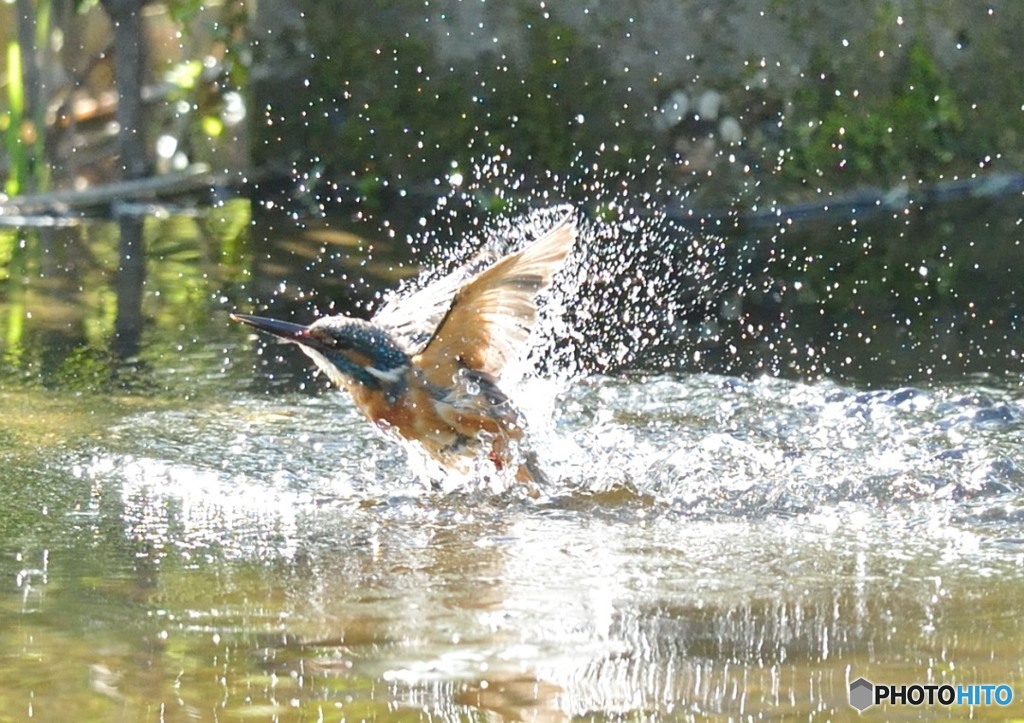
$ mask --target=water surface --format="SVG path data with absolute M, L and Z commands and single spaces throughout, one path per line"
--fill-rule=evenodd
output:
M 535 445 L 554 482 L 540 501 L 484 481 L 438 490 L 423 482 L 400 448 L 375 434 L 343 395 L 321 387 L 292 348 L 263 345 L 226 320 L 227 307 L 246 300 L 229 289 L 259 283 L 244 273 L 210 282 L 229 291 L 211 296 L 197 280 L 193 317 L 159 306 L 138 357 L 113 362 L 91 346 L 76 345 L 59 360 L 36 340 L 5 360 L 0 441 L 4 491 L 0 537 L 0 720 L 57 720 L 620 719 L 848 718 L 848 684 L 858 677 L 893 683 L 1010 684 L 1016 692 L 1012 708 L 874 708 L 866 717 L 1021 717 L 1024 697 L 1024 535 L 1024 384 L 1013 371 L 872 383 L 670 370 L 593 375 L 556 387 L 528 378 L 518 393 L 535 418 Z M 101 298 L 81 304 L 85 338 L 103 321 Z M 181 274 L 205 262 L 181 260 Z

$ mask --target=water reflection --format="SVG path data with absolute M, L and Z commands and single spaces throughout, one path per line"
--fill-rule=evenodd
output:
M 143 217 L 126 215 L 118 220 L 119 238 L 118 252 L 119 258 L 115 287 L 117 301 L 114 328 L 113 351 L 117 357 L 124 359 L 136 356 L 139 350 L 143 325 L 142 305 L 146 266 L 146 257 L 143 242 Z
M 562 488 L 542 503 L 469 491 L 444 495 L 418 484 L 387 444 L 371 438 L 343 395 L 242 400 L 185 412 L 173 409 L 133 413 L 104 437 L 105 454 L 85 449 L 70 455 L 68 491 L 47 512 L 57 526 L 24 526 L 5 546 L 20 538 L 19 597 L 31 603 L 5 619 L 33 641 L 13 658 L 56 661 L 59 649 L 89 670 L 89 689 L 35 694 L 36 706 L 86 700 L 134 712 L 211 710 L 255 716 L 477 717 L 488 712 L 519 720 L 646 714 L 681 717 L 771 714 L 844 717 L 850 675 L 901 681 L 1022 684 L 1019 587 L 1021 550 L 1012 513 L 1018 495 L 996 487 L 963 499 L 916 487 L 930 473 L 911 452 L 889 482 L 890 500 L 867 504 L 858 485 L 821 486 L 821 469 L 863 469 L 871 450 L 852 444 L 829 461 L 825 445 L 801 449 L 800 440 L 837 437 L 874 416 L 877 440 L 964 423 L 954 390 L 859 394 L 834 387 L 767 382 L 753 386 L 707 377 L 637 381 L 604 380 L 569 393 L 554 433 L 575 441 L 586 453 Z M 638 468 L 601 496 L 598 474 L 618 475 L 614 456 L 596 457 L 573 410 L 595 410 L 654 460 L 675 457 L 688 443 L 665 413 L 684 418 L 700 433 L 741 440 L 749 424 L 733 422 L 755 412 L 777 426 L 744 442 L 771 459 L 741 494 L 723 494 L 719 507 L 689 508 L 670 499 L 726 478 L 715 448 L 693 448 L 688 466 L 650 490 Z M 764 509 L 762 490 L 786 485 L 797 484 L 799 505 Z M 979 441 L 994 455 L 1020 456 L 1017 442 Z M 780 443 L 803 460 L 794 466 L 770 449 Z M 1012 390 L 989 390 L 1012 409 L 1020 402 Z M 45 558 L 27 549 L 45 544 Z
M 51 550 L 44 596 L 10 620 L 33 640 L 19 655 L 55 661 L 54 645 L 71 645 L 71 659 L 91 666 L 90 689 L 133 712 L 158 703 L 180 712 L 210 710 L 260 715 L 331 711 L 353 716 L 399 712 L 454 717 L 490 710 L 516 719 L 647 713 L 696 717 L 770 711 L 799 715 L 844 716 L 850 674 L 939 682 L 1021 681 L 1019 632 L 1018 555 L 995 551 L 971 530 L 947 528 L 946 511 L 925 506 L 878 511 L 852 502 L 787 520 L 700 520 L 629 505 L 582 514 L 558 504 L 499 503 L 453 497 L 348 502 L 309 500 L 302 491 L 240 502 L 217 487 L 186 486 L 152 496 L 128 484 L 121 502 L 131 555 L 112 559 L 96 550 L 77 562 Z M 107 647 L 87 652 L 75 644 L 85 623 Z M 236 531 L 229 543 L 190 535 L 199 526 Z M 37 693 L 37 705 L 67 702 L 53 691 Z M 117 525 L 109 500 L 98 505 Z
M 358 304 L 405 271 L 391 258 L 357 284 L 366 245 L 359 236 L 316 229 L 300 238 L 242 239 L 247 221 L 225 216 L 146 226 L 156 262 L 145 279 L 139 373 L 126 386 L 105 351 L 116 331 L 116 236 L 110 226 L 88 232 L 108 235 L 95 260 L 73 252 L 7 300 L 4 317 L 23 321 L 16 345 L 5 341 L 0 447 L 5 493 L 0 503 L 0 700 L 13 717 L 63 718 L 454 719 L 846 717 L 848 681 L 859 676 L 896 682 L 1007 683 L 1023 691 L 1021 491 L 1024 396 L 1016 372 L 866 385 L 672 372 L 596 376 L 565 386 L 523 386 L 541 423 L 537 443 L 555 482 L 541 502 L 477 488 L 433 493 L 388 442 L 374 436 L 343 394 L 319 394 L 301 359 L 295 368 L 229 325 L 223 312 L 242 301 L 313 313 L 340 285 Z M 1019 699 L 1012 708 L 932 709 L 926 714 L 1004 718 L 1023 715 Z M 74 250 L 78 231 L 55 230 L 39 247 Z M 901 718 L 907 710 L 890 708 L 879 715 Z

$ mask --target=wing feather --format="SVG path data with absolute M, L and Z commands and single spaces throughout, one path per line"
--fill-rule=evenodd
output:
M 530 333 L 537 314 L 537 296 L 550 285 L 553 274 L 560 268 L 575 241 L 576 229 L 574 220 L 569 216 L 552 230 L 520 251 L 505 257 L 479 273 L 459 288 L 439 325 L 415 361 L 436 384 L 451 384 L 451 375 L 463 368 L 483 372 L 497 378 L 506 364 L 520 352 Z
M 395 292 L 377 311 L 373 316 L 374 323 L 387 329 L 411 356 L 420 353 L 436 331 L 440 323 L 447 313 L 458 290 L 475 274 L 499 258 L 492 249 L 485 247 L 479 251 L 467 262 L 448 274 L 410 293 L 406 289 Z

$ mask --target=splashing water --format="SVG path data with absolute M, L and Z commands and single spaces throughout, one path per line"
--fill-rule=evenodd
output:
M 638 204 L 623 202 L 606 215 L 591 205 L 582 210 L 579 244 L 544 304 L 537 333 L 503 383 L 529 417 L 532 445 L 552 483 L 537 503 L 485 473 L 431 489 L 417 463 L 371 429 L 346 394 L 299 392 L 306 361 L 287 347 L 266 354 L 297 361 L 267 396 L 252 393 L 263 371 L 201 355 L 192 362 L 188 404 L 128 412 L 87 446 L 61 457 L 45 502 L 53 517 L 59 490 L 83 490 L 47 528 L 95 552 L 97 539 L 114 538 L 115 562 L 161 582 L 146 603 L 132 602 L 123 619 L 143 617 L 143 650 L 168 633 L 173 664 L 164 666 L 169 700 L 187 700 L 198 709 L 227 704 L 252 715 L 253 700 L 277 702 L 295 671 L 318 671 L 287 694 L 315 716 L 322 701 L 355 701 L 345 714 L 365 715 L 361 690 L 450 719 L 486 707 L 484 693 L 514 692 L 494 709 L 514 715 L 677 715 L 777 714 L 784 698 L 800 717 L 844 717 L 849 673 L 897 660 L 900 679 L 915 680 L 940 659 L 968 679 L 1004 680 L 1007 660 L 1020 660 L 1018 621 L 1024 446 L 1024 396 L 1019 378 L 982 376 L 866 390 L 834 381 L 714 374 L 696 353 L 716 331 L 708 318 L 748 275 L 727 261 L 728 242 L 701 237 Z M 559 198 L 483 221 L 469 207 L 428 226 L 436 230 L 414 240 L 427 272 L 398 291 L 403 295 L 452 270 L 484 246 L 513 251 L 546 229 L 564 212 Z M 82 590 L 94 591 L 96 578 L 78 555 L 55 554 L 51 579 L 82 575 Z M 95 608 L 78 621 L 90 661 L 95 654 Z M 233 680 L 280 679 L 280 689 L 221 685 Z M 246 360 L 251 350 L 241 336 L 224 354 Z M 54 660 L 66 657 L 66 639 L 56 637 Z
M 770 353 L 751 367 L 778 374 L 786 324 L 755 327 L 729 304 L 765 276 L 774 257 L 756 251 L 737 266 L 737 251 L 717 236 L 699 235 L 665 211 L 665 200 L 632 193 L 628 182 L 605 178 L 586 182 L 585 202 L 574 207 L 556 202 L 570 195 L 567 183 L 551 177 L 545 187 L 562 191 L 528 191 L 518 200 L 507 199 L 511 214 L 482 221 L 477 212 L 479 196 L 489 188 L 499 195 L 531 185 L 498 162 L 479 165 L 470 181 L 442 200 L 420 223 L 430 231 L 409 240 L 427 270 L 397 292 L 405 295 L 451 271 L 484 246 L 502 255 L 520 248 L 572 212 L 580 218 L 577 245 L 547 298 L 529 348 L 505 374 L 502 383 L 529 420 L 533 444 L 557 481 L 548 494 L 603 493 L 621 488 L 692 514 L 801 513 L 822 504 L 859 500 L 965 499 L 1019 489 L 1019 456 L 991 438 L 974 450 L 961 447 L 960 430 L 971 429 L 972 414 L 986 420 L 1003 409 L 1012 428 L 1018 415 L 1012 393 L 1003 403 L 961 395 L 955 385 L 861 393 L 823 380 L 811 385 L 766 377 L 752 381 L 703 375 L 705 342 L 725 339 L 720 319 L 733 319 L 746 337 L 761 339 Z M 453 229 L 468 226 L 475 232 L 460 237 Z M 744 368 L 736 348 L 726 343 L 740 368 Z M 681 379 L 673 375 L 683 369 L 698 373 Z
M 414 255 L 421 258 L 424 271 L 392 292 L 377 295 L 377 304 L 406 301 L 429 284 L 469 279 L 473 262 L 483 251 L 493 259 L 521 249 L 570 215 L 578 220 L 577 244 L 549 293 L 542 296 L 539 319 L 527 349 L 502 372 L 501 386 L 526 415 L 533 436 L 555 435 L 553 421 L 559 394 L 586 377 L 645 367 L 666 370 L 682 367 L 682 358 L 692 355 L 692 342 L 707 332 L 702 322 L 711 315 L 727 282 L 722 240 L 701 239 L 662 212 L 655 211 L 649 195 L 640 203 L 633 202 L 628 184 L 613 184 L 607 179 L 590 183 L 589 204 L 597 208 L 590 216 L 572 204 L 559 203 L 543 192 L 544 206 L 533 206 L 537 193 L 511 204 L 522 209 L 483 221 L 476 215 L 475 198 L 484 182 L 500 189 L 515 188 L 519 182 L 509 182 L 507 168 L 490 166 L 475 169 L 474 184 L 441 199 L 419 226 L 429 230 L 407 239 Z M 447 490 L 472 483 L 464 478 L 454 485 L 450 474 L 440 474 L 410 445 L 410 456 L 415 472 Z
M 540 182 L 514 173 L 504 159 L 494 158 L 480 162 L 462 188 L 442 198 L 420 225 L 433 230 L 408 240 L 427 268 L 415 285 L 432 281 L 467 259 L 481 245 L 503 255 L 540 236 L 570 212 L 578 218 L 578 241 L 546 302 L 532 340 L 527 368 L 541 369 L 566 383 L 591 374 L 642 368 L 661 370 L 679 369 L 695 357 L 695 343 L 715 331 L 706 322 L 714 316 L 727 289 L 743 284 L 728 264 L 725 240 L 709 234 L 698 236 L 668 212 L 685 200 L 667 192 L 658 197 L 631 189 L 635 178 L 604 174 L 596 167 L 583 169 L 584 180 L 551 176 Z M 503 200 L 509 213 L 480 221 L 478 200 L 491 194 Z M 459 236 L 452 229 L 475 227 L 478 235 Z M 508 196 L 519 189 L 521 196 Z

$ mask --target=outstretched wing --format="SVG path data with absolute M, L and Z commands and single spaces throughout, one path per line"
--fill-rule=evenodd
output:
M 498 257 L 493 249 L 486 247 L 476 253 L 469 261 L 453 271 L 410 294 L 398 291 L 376 311 L 372 318 L 374 323 L 388 330 L 406 351 L 413 355 L 420 353 L 437 330 L 442 320 L 448 312 L 459 289 L 474 275 L 495 261 Z
M 575 241 L 576 227 L 572 217 L 565 219 L 554 229 L 519 252 L 505 257 L 479 273 L 458 289 L 446 313 L 415 362 L 433 383 L 446 386 L 451 384 L 452 375 L 462 368 L 484 372 L 498 378 L 505 364 L 521 351 L 536 318 L 538 294 L 550 285 L 552 276 L 561 266 Z

